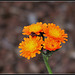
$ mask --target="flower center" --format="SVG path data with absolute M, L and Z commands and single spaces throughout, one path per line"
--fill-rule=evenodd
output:
M 34 25 L 30 27 L 30 31 L 37 32 L 38 32 L 42 29 L 41 26 L 37 25 Z
M 58 38 L 60 36 L 60 32 L 56 29 L 51 29 L 50 31 L 49 29 L 49 34 L 54 37 Z
M 37 45 L 36 43 L 35 45 L 33 41 L 29 41 L 28 44 L 26 44 L 27 51 L 33 52 L 35 49 Z

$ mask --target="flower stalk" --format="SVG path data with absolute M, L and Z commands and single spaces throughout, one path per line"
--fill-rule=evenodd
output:
M 42 54 L 44 61 L 44 62 L 49 73 L 50 74 L 52 74 L 52 71 L 48 63 L 48 57 L 43 54 Z

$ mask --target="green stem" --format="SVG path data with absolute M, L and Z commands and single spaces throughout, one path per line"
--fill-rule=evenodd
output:
M 43 54 L 42 53 L 44 61 L 47 69 L 50 75 L 51 73 L 52 75 L 52 71 L 48 63 L 48 57 Z

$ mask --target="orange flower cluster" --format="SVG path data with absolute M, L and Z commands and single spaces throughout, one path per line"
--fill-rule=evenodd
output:
M 67 34 L 65 34 L 64 30 L 60 30 L 62 29 L 58 27 L 60 26 L 56 26 L 55 24 L 51 23 L 45 24 L 47 23 L 42 24 L 42 22 L 37 22 L 36 24 L 32 24 L 28 26 L 24 26 L 24 28 L 22 32 L 23 32 L 23 35 L 29 35 L 29 38 L 24 38 L 24 42 L 23 40 L 19 45 L 19 47 L 21 50 L 20 49 L 21 54 L 20 55 L 28 59 L 32 58 L 36 56 L 36 53 L 40 54 L 40 51 L 42 48 L 50 51 L 54 51 L 62 47 L 61 44 L 62 43 L 66 43 L 64 42 L 69 40 L 65 39 L 68 37 Z M 33 36 L 32 37 L 33 34 L 31 33 L 37 34 Z

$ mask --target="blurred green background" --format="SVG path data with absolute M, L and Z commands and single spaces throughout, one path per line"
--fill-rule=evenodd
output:
M 61 2 L 63 1 L 57 2 L 42 2 L 38 1 L 40 2 L 0 2 L 0 73 L 48 73 L 46 68 L 41 54 L 36 56 L 35 58 L 28 60 L 25 58 L 19 56 L 19 51 L 18 47 L 19 43 L 23 40 L 24 35 L 22 35 L 22 31 L 23 27 L 29 25 L 33 23 L 39 22 L 48 23 L 55 23 L 55 24 L 60 26 L 63 29 L 65 29 L 65 31 L 68 35 L 68 42 L 64 43 L 66 44 L 61 44 L 63 45 L 61 49 L 53 54 L 49 59 L 49 65 L 51 66 L 53 73 L 75 73 L 75 2 Z

